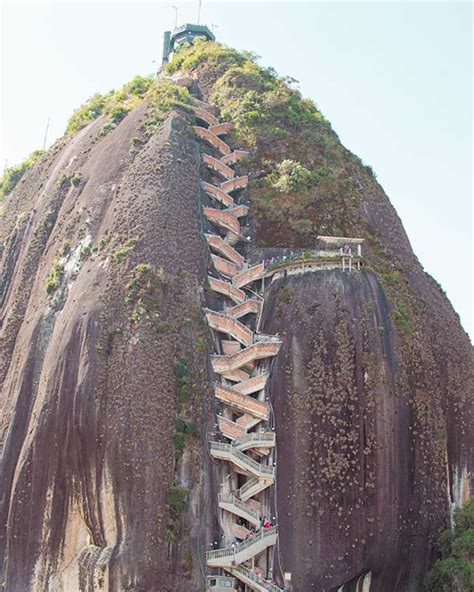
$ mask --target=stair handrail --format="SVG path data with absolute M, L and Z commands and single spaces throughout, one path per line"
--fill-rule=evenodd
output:
M 261 464 L 242 452 L 236 449 L 230 444 L 213 441 L 211 441 L 210 446 L 211 450 L 218 450 L 227 451 L 232 457 L 232 455 L 236 457 L 244 463 L 251 467 L 259 473 L 268 475 L 272 477 L 274 476 L 274 467 L 267 465 Z
M 238 448 L 240 445 L 248 443 L 249 441 L 256 442 L 276 442 L 276 437 L 274 432 L 254 432 L 248 434 L 242 438 L 237 438 L 232 442 L 231 446 Z
M 277 524 L 275 526 L 267 528 L 263 528 L 257 533 L 241 543 L 236 545 L 208 551 L 207 556 L 208 559 L 213 559 L 228 556 L 236 556 L 244 550 L 252 546 L 260 541 L 277 534 L 278 530 Z
M 249 479 L 239 490 L 239 495 L 241 498 L 243 494 L 253 487 L 259 483 L 259 479 L 255 478 L 251 479 Z
M 224 494 L 220 493 L 218 497 L 219 502 L 226 503 L 234 505 L 253 517 L 259 521 L 261 513 L 255 510 L 248 504 L 242 501 L 233 494 Z
M 246 567 L 242 565 L 233 566 L 232 570 L 236 571 L 240 571 L 243 575 L 254 582 L 258 584 L 269 592 L 283 592 L 283 589 L 266 580 Z

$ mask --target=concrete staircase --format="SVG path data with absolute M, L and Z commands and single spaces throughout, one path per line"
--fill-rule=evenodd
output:
M 208 153 L 203 153 L 203 163 L 209 171 L 209 180 L 201 180 L 201 189 L 214 206 L 204 205 L 202 210 L 210 228 L 205 235 L 217 277 L 208 276 L 209 287 L 222 299 L 221 310 L 204 309 L 209 327 L 214 331 L 218 350 L 211 358 L 213 370 L 219 379 L 214 388 L 215 399 L 221 408 L 216 421 L 223 441 L 210 441 L 210 454 L 215 461 L 225 463 L 220 483 L 221 487 L 217 503 L 222 515 L 225 547 L 207 552 L 207 567 L 222 570 L 228 573 L 207 577 L 207 590 L 218 592 L 223 589 L 241 590 L 242 583 L 248 589 L 276 592 L 281 589 L 262 577 L 262 571 L 273 572 L 273 554 L 265 551 L 273 548 L 277 540 L 277 527 L 262 528 L 262 516 L 271 512 L 267 497 L 260 497 L 263 492 L 274 485 L 276 473 L 273 459 L 277 436 L 269 424 L 270 406 L 265 396 L 271 360 L 279 351 L 281 342 L 276 336 L 267 336 L 254 332 L 262 311 L 263 298 L 248 292 L 248 288 L 264 277 L 265 269 L 263 264 L 251 266 L 234 246 L 241 242 L 245 248 L 246 240 L 242 233 L 249 210 L 248 206 L 239 202 L 241 193 L 248 185 L 248 175 L 235 176 L 231 166 L 248 155 L 247 151 L 233 150 L 218 136 L 230 133 L 232 125 L 220 122 L 200 104 L 194 109 L 195 117 L 208 126 L 193 126 L 194 133 L 221 154 L 220 158 Z M 217 184 L 215 174 L 225 179 Z M 235 491 L 229 491 L 231 482 Z
M 210 567 L 232 567 L 243 563 L 266 550 L 270 546 L 275 546 L 277 539 L 277 527 L 274 526 L 267 529 L 262 528 L 259 532 L 242 543 L 233 545 L 213 551 L 209 551 L 207 555 L 207 562 Z
M 212 365 L 215 373 L 221 374 L 247 366 L 252 365 L 257 361 L 277 355 L 282 341 L 276 341 L 267 343 L 263 342 L 257 342 L 250 346 L 231 356 L 227 356 L 215 355 L 211 356 Z

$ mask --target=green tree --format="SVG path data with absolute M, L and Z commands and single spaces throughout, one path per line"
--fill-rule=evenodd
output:
M 454 533 L 450 531 L 444 531 L 440 536 L 439 542 L 442 559 L 438 560 L 433 567 L 427 574 L 424 582 L 425 590 L 429 592 L 474 592 L 474 496 L 460 508 L 456 509 L 454 516 L 455 524 Z

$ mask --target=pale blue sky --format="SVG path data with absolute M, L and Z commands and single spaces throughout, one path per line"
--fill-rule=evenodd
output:
M 472 7 L 470 3 L 440 2 L 212 2 L 203 0 L 201 22 L 217 25 L 215 32 L 219 40 L 231 46 L 256 52 L 264 65 L 273 65 L 280 74 L 296 77 L 304 94 L 314 99 L 341 138 L 342 142 L 374 169 L 403 222 L 414 249 L 424 267 L 444 286 L 467 331 L 473 335 L 472 323 Z M 178 23 L 197 21 L 197 2 L 172 2 L 2 2 L 1 166 L 14 164 L 42 145 L 47 118 L 51 118 L 48 144 L 62 134 L 71 111 L 96 91 L 115 89 L 135 75 L 152 73 L 161 60 L 162 32 L 174 25 L 173 3 L 178 7 Z

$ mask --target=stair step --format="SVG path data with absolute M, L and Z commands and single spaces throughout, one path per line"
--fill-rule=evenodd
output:
M 230 147 L 224 142 L 215 134 L 208 129 L 200 126 L 193 126 L 193 130 L 196 135 L 200 138 L 205 140 L 213 146 L 223 155 L 227 155 L 231 153 Z
M 230 278 L 231 278 L 237 274 L 239 270 L 236 264 L 215 254 L 211 254 L 212 261 L 217 272 Z
M 195 116 L 212 126 L 213 125 L 217 125 L 218 123 L 218 119 L 204 108 L 201 106 L 199 107 L 191 107 L 191 109 L 195 115 Z
M 252 364 L 258 360 L 274 356 L 278 353 L 282 341 L 275 341 L 266 342 L 259 342 L 252 345 L 231 356 L 212 355 L 211 360 L 214 372 L 218 374 L 224 374 L 241 368 L 247 365 Z
M 247 187 L 248 183 L 248 175 L 243 175 L 245 176 L 235 177 L 220 184 L 220 188 L 224 191 L 228 193 L 240 189 Z
M 228 122 L 223 122 L 225 123 L 221 123 L 213 125 L 209 128 L 211 132 L 219 136 L 220 135 L 224 135 L 229 133 L 232 129 L 232 123 Z
M 225 164 L 219 159 L 217 159 L 212 156 L 208 154 L 203 154 L 203 162 L 212 170 L 223 176 L 226 179 L 232 179 L 235 175 L 234 171 L 230 167 Z
M 253 377 L 250 378 L 235 385 L 233 388 L 243 394 L 248 395 L 263 389 L 266 385 L 269 376 L 268 373 L 264 373 L 262 372 Z
M 268 403 L 259 401 L 249 396 L 243 395 L 232 388 L 224 386 L 220 384 L 215 384 L 215 394 L 216 398 L 231 407 L 239 411 L 243 411 L 244 413 L 252 416 L 252 418 L 259 418 L 259 420 L 267 420 L 269 416 L 269 408 Z M 239 421 L 236 422 L 240 425 Z
M 226 230 L 228 230 L 235 234 L 238 238 L 241 234 L 241 229 L 240 224 L 238 220 L 233 214 L 226 210 L 221 210 L 216 208 L 208 207 L 203 207 L 203 213 L 206 218 L 212 223 Z
M 236 303 L 240 303 L 244 301 L 246 297 L 245 292 L 235 287 L 229 282 L 208 276 L 208 280 L 210 285 L 210 288 L 215 291 L 228 297 Z
M 244 262 L 244 258 L 228 243 L 221 237 L 217 235 L 213 234 L 206 234 L 205 236 L 210 248 L 214 250 L 236 264 L 237 266 L 241 268 Z
M 201 187 L 206 193 L 211 198 L 216 200 L 226 206 L 231 208 L 234 206 L 234 202 L 233 198 L 218 187 L 212 184 L 205 181 L 201 181 Z
M 237 545 L 207 552 L 207 564 L 212 567 L 227 567 L 239 565 L 258 555 L 264 551 L 270 546 L 275 545 L 277 540 L 277 526 L 266 529 L 262 529 L 255 535 L 251 537 L 237 546 Z
M 253 341 L 253 332 L 247 327 L 239 321 L 224 314 L 208 309 L 204 309 L 209 326 L 214 330 L 224 334 L 229 335 L 241 343 L 245 346 L 251 345 Z
M 234 150 L 234 151 L 227 155 L 221 157 L 222 162 L 226 164 L 233 164 L 249 155 L 249 152 L 241 150 Z

